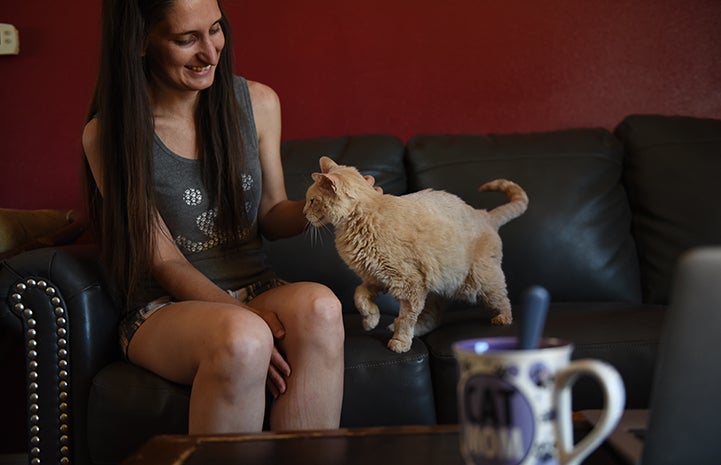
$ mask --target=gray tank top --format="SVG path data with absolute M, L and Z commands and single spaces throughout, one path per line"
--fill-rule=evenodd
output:
M 257 219 L 262 189 L 262 181 L 259 156 L 258 142 L 247 81 L 241 77 L 236 77 L 234 84 L 242 115 L 242 137 L 246 160 L 242 181 L 246 202 L 246 209 L 250 224 L 242 233 L 242 239 L 236 248 L 221 247 L 225 239 L 218 234 L 215 225 L 216 210 L 208 204 L 208 196 L 201 177 L 199 161 L 184 158 L 171 151 L 156 134 L 154 148 L 154 176 L 159 211 L 179 249 L 194 266 L 224 290 L 234 290 L 254 282 L 276 277 L 267 263 L 258 229 Z

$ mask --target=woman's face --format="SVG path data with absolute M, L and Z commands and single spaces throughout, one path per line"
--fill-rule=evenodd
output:
M 146 56 L 154 82 L 168 88 L 184 91 L 198 91 L 207 88 L 213 83 L 215 71 L 222 50 L 225 44 L 225 37 L 220 25 L 221 13 L 216 0 L 176 0 L 170 9 L 166 18 L 154 26 L 150 32 Z

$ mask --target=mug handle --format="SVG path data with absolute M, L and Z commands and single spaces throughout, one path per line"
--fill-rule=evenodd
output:
M 574 361 L 556 373 L 556 378 L 553 395 L 558 414 L 555 424 L 556 434 L 559 441 L 559 465 L 578 465 L 612 432 L 621 416 L 625 405 L 625 390 L 623 382 L 616 369 L 609 364 L 598 360 L 585 359 Z M 599 420 L 592 430 L 574 447 L 571 405 L 571 388 L 581 374 L 593 376 L 602 388 L 604 399 L 604 406 Z

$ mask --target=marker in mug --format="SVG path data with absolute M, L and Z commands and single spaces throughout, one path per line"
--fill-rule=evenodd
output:
M 523 306 L 521 326 L 521 331 L 518 349 L 523 350 L 529 350 L 536 349 L 544 327 L 550 299 L 548 291 L 544 288 L 540 286 L 532 286 L 524 292 L 523 301 Z

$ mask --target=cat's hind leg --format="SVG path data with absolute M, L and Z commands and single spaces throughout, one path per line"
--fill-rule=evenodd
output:
M 488 308 L 495 313 L 490 322 L 494 325 L 510 325 L 513 321 L 511 305 L 508 296 L 505 277 L 500 266 L 490 268 L 482 285 L 482 289 L 478 297 L 484 301 Z
M 374 301 L 377 297 L 379 289 L 374 286 L 364 283 L 356 288 L 354 295 L 354 302 L 357 309 L 361 315 L 363 327 L 366 331 L 374 329 L 378 325 L 380 318 L 380 314 L 378 306 Z
M 496 325 L 510 325 L 513 321 L 513 315 L 511 311 L 511 302 L 508 296 L 508 290 L 506 287 L 506 279 L 500 264 L 488 264 L 486 261 L 486 266 L 482 268 L 477 266 L 474 270 L 477 274 L 473 276 L 473 281 L 468 282 L 476 286 L 476 301 L 485 303 L 489 310 L 493 311 L 493 316 L 491 319 L 491 324 Z
M 491 325 L 509 325 L 512 323 L 513 319 L 510 307 L 510 303 L 507 310 L 503 310 L 499 311 L 491 320 Z
M 443 314 L 448 304 L 446 300 L 435 294 L 429 294 L 426 299 L 425 304 L 417 319 L 414 329 L 414 336 L 423 336 L 439 326 Z M 394 330 L 394 324 L 391 324 L 388 329 Z

